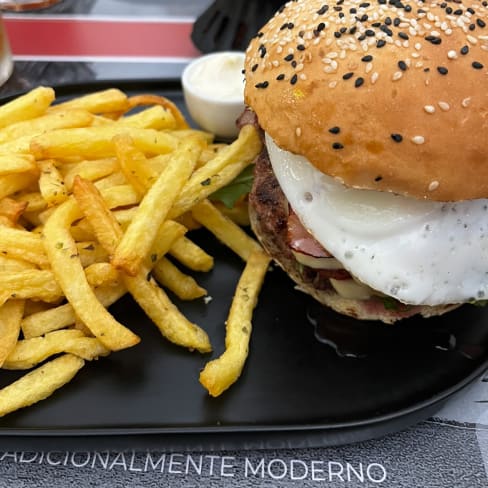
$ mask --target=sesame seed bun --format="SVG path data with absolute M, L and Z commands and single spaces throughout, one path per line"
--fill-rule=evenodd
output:
M 304 156 L 319 169 L 353 187 L 393 192 L 420 198 L 442 201 L 488 198 L 488 2 L 467 0 L 462 3 L 400 0 L 337 0 L 327 3 L 322 0 L 297 0 L 288 3 L 269 21 L 251 42 L 247 51 L 245 67 L 245 101 L 256 113 L 262 128 L 284 149 Z

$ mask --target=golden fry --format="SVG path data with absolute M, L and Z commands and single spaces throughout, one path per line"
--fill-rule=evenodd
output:
M 198 285 L 194 278 L 182 272 L 170 261 L 164 257 L 157 262 L 152 271 L 152 273 L 157 281 L 163 286 L 173 292 L 176 296 L 182 300 L 192 300 L 206 295 L 207 294 L 206 290 Z
M 97 159 L 115 156 L 115 150 L 112 140 L 117 134 L 128 133 L 132 138 L 136 147 L 148 154 L 154 155 L 174 151 L 178 140 L 168 133 L 158 131 L 151 129 L 142 129 L 112 125 L 113 126 L 79 128 L 61 129 L 36 136 L 29 141 L 29 148 L 33 155 L 38 159 L 60 158 L 61 159 L 75 156 L 84 159 Z M 15 152 L 22 152 L 23 146 L 19 146 Z M 0 153 L 8 144 L 0 145 Z
M 5 415 L 11 412 L 31 405 L 48 397 L 65 384 L 69 382 L 84 365 L 84 360 L 76 356 L 70 354 L 66 354 L 51 361 L 28 373 L 16 381 L 0 390 L 0 417 Z
M 131 115 L 126 116 L 119 118 L 116 122 L 117 124 L 130 127 L 147 128 L 159 130 L 168 129 L 172 130 L 176 128 L 177 124 L 176 120 L 171 111 L 159 105 L 156 105 Z
M 62 353 L 70 353 L 85 360 L 92 360 L 102 356 L 107 356 L 110 352 L 98 339 L 84 336 L 82 332 L 78 330 L 72 329 L 51 332 L 42 337 L 37 337 L 18 341 L 13 349 L 6 359 L 3 365 L 4 369 L 17 370 L 21 370 L 30 369 L 48 358 L 54 355 Z
M 170 111 L 174 118 L 176 122 L 178 128 L 183 129 L 188 127 L 188 124 L 185 119 L 183 115 L 176 105 L 170 100 L 165 97 L 163 97 L 151 94 L 145 94 L 133 96 L 129 98 L 129 104 L 131 108 L 139 106 L 150 105 L 160 105 Z
M 207 334 L 201 328 L 187 320 L 179 311 L 153 279 L 147 280 L 149 269 L 143 266 L 139 273 L 133 277 L 122 274 L 123 281 L 128 290 L 141 307 L 152 320 L 167 339 L 176 344 L 203 352 L 210 352 L 211 346 Z M 122 230 L 94 185 L 90 182 L 77 178 L 74 185 L 74 194 L 79 204 L 95 229 L 104 229 L 103 235 L 98 236 L 100 242 L 107 246 L 107 252 L 112 253 L 122 238 Z M 95 224 L 95 220 L 104 224 Z
M 118 350 L 133 346 L 139 342 L 140 338 L 116 320 L 103 306 L 97 299 L 86 278 L 78 254 L 76 246 L 69 232 L 69 228 L 72 222 L 80 213 L 75 201 L 70 199 L 58 206 L 45 225 L 44 230 L 46 252 L 57 280 L 63 290 L 64 294 L 75 310 L 77 315 L 106 347 L 112 350 Z
M 78 97 L 68 101 L 54 105 L 50 108 L 50 112 L 66 111 L 75 109 L 80 110 L 85 110 L 94 114 L 99 114 L 119 112 L 123 113 L 129 109 L 129 103 L 127 97 L 123 92 L 114 88 L 104 90 Z
M 54 160 L 47 160 L 39 161 L 38 164 L 40 170 L 39 185 L 40 193 L 48 205 L 49 206 L 58 205 L 67 199 L 68 193 L 62 176 L 56 165 Z
M 244 230 L 223 214 L 211 203 L 206 199 L 195 206 L 192 210 L 193 217 L 217 237 L 222 242 L 242 258 L 245 262 L 252 253 L 260 251 L 261 247 L 257 241 L 247 234 Z
M 159 227 L 166 218 L 167 214 L 179 192 L 189 177 L 197 161 L 201 148 L 198 140 L 189 140 L 181 143 L 172 156 L 171 161 L 153 185 L 147 192 L 142 200 L 134 217 L 123 236 L 115 252 L 112 262 L 116 268 L 123 270 L 131 276 L 135 276 L 138 272 L 144 259 L 148 256 Z
M 116 158 L 105 158 L 107 159 L 89 160 L 81 161 L 68 170 L 64 175 L 65 184 L 67 189 L 71 191 L 75 177 L 78 176 L 89 180 L 94 181 L 107 176 L 113 173 L 119 169 L 119 165 Z
M 196 170 L 183 188 L 179 196 L 169 214 L 169 218 L 175 218 L 190 210 L 198 202 L 206 198 L 217 190 L 230 182 L 241 173 L 243 169 L 251 163 L 261 150 L 262 144 L 259 135 L 254 127 L 247 125 L 240 132 L 238 139 L 225 148 L 220 150 L 215 157 L 205 165 Z
M 13 100 L 1 106 L 0 107 L 0 128 L 17 122 L 34 118 L 43 114 L 54 100 L 55 96 L 54 90 L 51 88 L 42 86 L 32 90 L 24 95 L 20 96 Z
M 24 311 L 24 300 L 9 300 L 0 307 L 0 367 L 2 367 L 6 359 L 14 348 L 17 342 L 21 328 L 21 322 Z
M 169 253 L 190 270 L 208 272 L 213 268 L 214 260 L 210 255 L 188 238 L 183 235 L 172 244 Z
M 200 375 L 200 382 L 208 391 L 211 396 L 218 396 L 235 382 L 239 378 L 248 355 L 249 344 L 252 327 L 252 316 L 265 275 L 271 258 L 263 252 L 258 250 L 250 255 L 239 281 L 226 324 L 225 351 L 220 357 L 207 363 Z

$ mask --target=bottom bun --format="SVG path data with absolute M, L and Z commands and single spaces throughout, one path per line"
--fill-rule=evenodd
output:
M 399 303 L 393 308 L 385 306 L 385 300 L 379 296 L 364 300 L 344 298 L 335 291 L 329 280 L 320 275 L 318 271 L 301 265 L 295 258 L 288 245 L 287 238 L 288 202 L 275 177 L 266 150 L 262 151 L 256 162 L 253 187 L 249 196 L 249 212 L 252 229 L 263 246 L 274 260 L 292 279 L 297 285 L 297 289 L 311 296 L 322 304 L 333 309 L 337 312 L 361 320 L 377 320 L 387 323 L 392 323 L 419 314 L 424 317 L 429 317 L 441 315 L 460 306 L 459 304 L 453 304 L 434 306 L 412 306 Z

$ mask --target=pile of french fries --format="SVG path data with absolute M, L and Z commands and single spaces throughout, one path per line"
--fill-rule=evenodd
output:
M 0 390 L 0 416 L 42 400 L 70 381 L 87 362 L 126 348 L 137 346 L 141 338 L 110 314 L 108 307 L 129 292 L 165 338 L 178 345 L 204 353 L 212 350 L 208 335 L 200 326 L 189 321 L 170 300 L 164 289 L 184 300 L 198 299 L 207 293 L 190 275 L 184 273 L 175 262 L 190 270 L 210 271 L 215 259 L 189 239 L 186 231 L 198 226 L 204 226 L 245 261 L 226 323 L 225 351 L 221 356 L 207 363 L 199 380 L 212 396 L 217 396 L 237 380 L 247 357 L 253 312 L 269 261 L 259 244 L 208 198 L 217 190 L 228 184 L 252 162 L 261 149 L 261 141 L 253 126 L 243 126 L 237 139 L 229 144 L 215 144 L 211 134 L 190 128 L 178 108 L 166 98 L 153 95 L 128 96 L 118 89 L 105 90 L 58 103 L 53 88 L 39 87 L 0 107 L 0 368 L 27 371 L 26 375 Z

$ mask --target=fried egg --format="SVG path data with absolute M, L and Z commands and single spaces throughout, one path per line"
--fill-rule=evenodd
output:
M 280 149 L 266 133 L 266 144 L 275 175 L 290 204 L 307 230 L 354 276 L 372 288 L 408 304 L 430 306 L 488 299 L 488 199 L 469 200 L 458 202 L 440 202 L 415 199 L 391 193 L 349 188 L 318 170 L 305 158 Z

